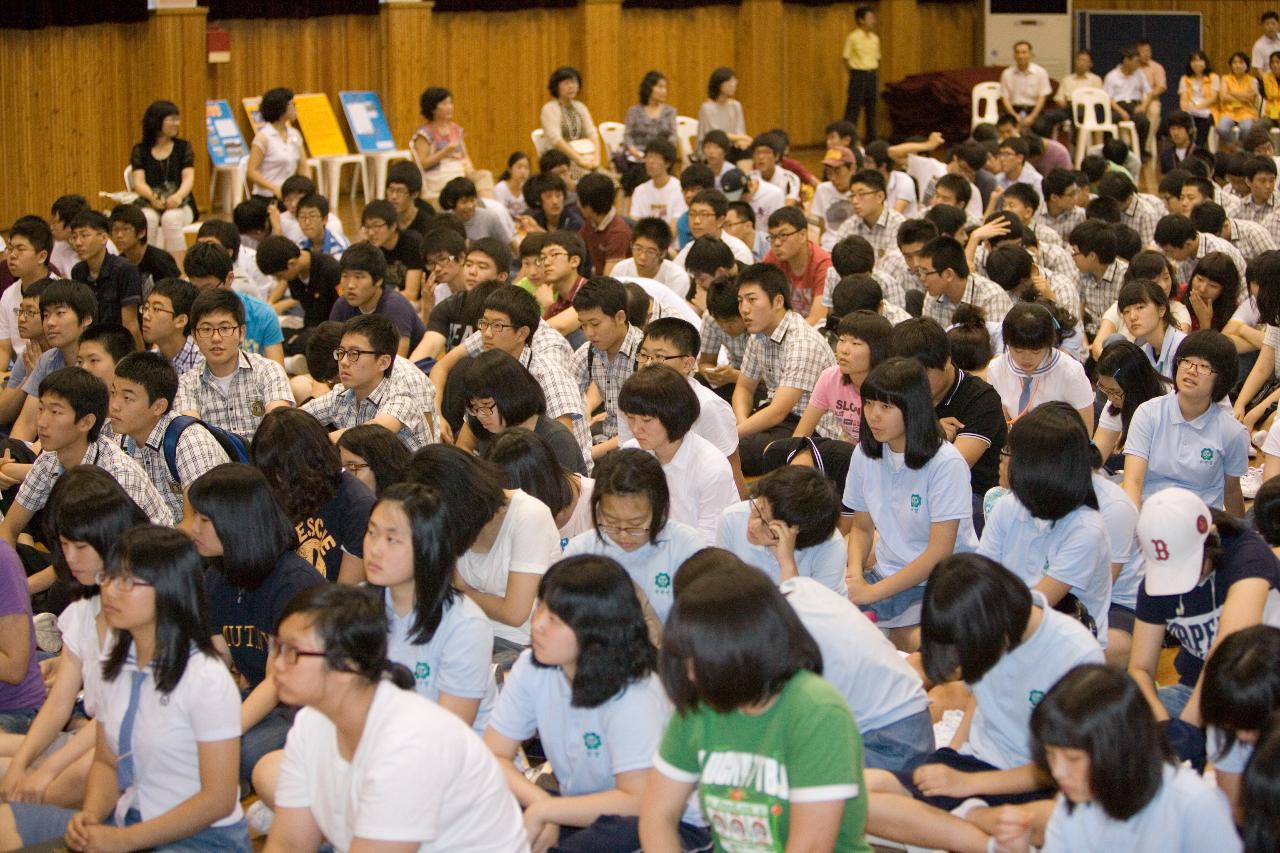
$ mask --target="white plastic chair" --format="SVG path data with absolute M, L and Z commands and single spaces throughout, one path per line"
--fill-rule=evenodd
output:
M 608 121 L 602 123 L 597 127 L 604 145 L 607 157 L 611 159 L 613 155 L 622 150 L 624 144 L 625 126 L 622 122 Z
M 549 147 L 546 142 L 545 133 L 540 127 L 531 132 L 531 139 L 537 156 L 541 157 Z
M 685 166 L 692 162 L 698 130 L 698 124 L 697 119 L 678 115 L 676 121 L 676 126 L 679 154 Z
M 403 160 L 410 160 L 417 164 L 416 155 L 409 149 L 370 152 L 363 155 L 367 161 L 366 169 L 362 171 L 364 200 L 367 202 L 374 199 L 383 199 L 385 195 L 385 184 L 390 163 Z
M 356 168 L 360 180 L 359 185 L 366 190 L 366 200 L 368 196 L 367 189 L 369 182 L 369 177 L 365 154 L 349 153 L 342 155 L 330 155 L 317 158 L 324 176 L 324 189 L 320 191 L 328 198 L 331 208 L 335 210 L 340 190 L 341 171 L 344 166 L 351 165 Z M 353 176 L 349 198 L 354 202 L 357 187 L 356 176 Z
M 971 129 L 982 123 L 996 124 L 1000 114 L 999 102 L 1000 92 L 1000 84 L 996 82 L 982 82 L 973 87 L 971 98 Z
M 1120 130 L 1113 117 L 1110 98 L 1103 89 L 1088 87 L 1074 89 L 1072 93 L 1072 114 L 1077 133 L 1074 163 L 1078 169 L 1087 149 L 1092 142 L 1094 134 L 1120 134 Z M 1136 128 L 1132 137 L 1136 141 Z M 1132 128 L 1134 123 L 1128 122 Z

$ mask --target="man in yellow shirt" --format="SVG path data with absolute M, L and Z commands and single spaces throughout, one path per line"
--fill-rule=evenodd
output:
M 855 9 L 856 27 L 850 33 L 845 41 L 842 56 L 849 68 L 849 81 L 845 115 L 845 119 L 857 126 L 859 110 L 865 110 L 866 119 L 863 141 L 870 141 L 876 138 L 875 116 L 878 97 L 878 69 L 880 61 L 880 38 L 874 31 L 876 24 L 876 14 L 870 6 L 860 6 Z

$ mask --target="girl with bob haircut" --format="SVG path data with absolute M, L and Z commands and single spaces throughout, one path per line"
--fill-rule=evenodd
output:
M 1239 270 L 1229 256 L 1222 252 L 1209 252 L 1196 263 L 1191 275 L 1187 297 L 1191 310 L 1190 330 L 1207 329 L 1222 331 L 1238 307 L 1241 285 Z
M 484 458 L 504 468 L 508 488 L 520 489 L 543 502 L 551 511 L 560 533 L 562 550 L 574 536 L 594 528 L 591 512 L 591 498 L 595 480 L 561 466 L 548 442 L 533 432 L 519 427 L 505 429 L 489 446 Z M 581 461 L 582 457 L 575 447 L 576 458 Z
M 1113 453 L 1122 448 L 1129 426 L 1138 407 L 1148 400 L 1174 392 L 1174 382 L 1156 371 L 1150 360 L 1138 345 L 1129 341 L 1117 340 L 1106 346 L 1096 364 L 1096 388 L 1108 399 L 1100 414 L 1092 440 L 1105 462 Z
M 103 682 L 100 661 L 108 650 L 109 629 L 102 607 L 97 578 L 114 544 L 131 528 L 148 523 L 146 516 L 111 475 L 97 466 L 82 465 L 71 468 L 54 482 L 45 514 L 46 537 L 54 570 L 62 586 L 69 588 L 72 600 L 57 618 L 63 645 L 56 663 L 54 682 L 26 735 L 0 734 L 0 754 L 11 756 L 0 786 L 6 801 L 49 804 L 70 807 L 80 804 L 93 756 L 95 726 L 82 726 L 71 739 L 49 754 L 45 754 L 71 719 L 82 689 L 84 712 L 91 720 L 98 714 Z M 38 768 L 30 766 L 43 756 Z
M 618 397 L 618 410 L 625 417 L 633 437 L 623 447 L 637 447 L 650 453 L 661 463 L 670 496 L 670 517 L 697 530 L 706 546 L 713 543 L 719 517 L 725 508 L 740 500 L 731 465 L 726 457 L 712 442 L 690 430 L 700 413 L 700 402 L 686 378 L 668 366 L 654 363 L 637 371 L 623 384 Z
M 511 217 L 516 218 L 525 215 L 529 212 L 523 193 L 524 187 L 530 176 L 532 167 L 529 155 L 522 151 L 515 151 L 507 158 L 505 170 L 499 175 L 494 187 L 494 197 L 504 205 Z
M 374 500 L 372 492 L 343 468 L 339 453 L 324 427 L 311 415 L 294 408 L 283 408 L 266 413 L 249 446 L 251 463 L 265 475 L 281 507 L 297 532 L 299 554 L 331 582 L 356 584 L 364 581 L 362 550 L 363 537 Z
M 1005 316 L 1001 328 L 1006 351 L 993 360 L 987 370 L 987 379 L 1000 396 L 1006 420 L 1011 425 L 1028 412 L 1045 403 L 1057 400 L 1069 403 L 1078 413 L 1089 435 L 1093 433 L 1095 393 L 1080 362 L 1060 350 L 1063 337 L 1062 328 L 1050 309 L 1041 303 L 1023 302 L 1014 305 Z
M 509 428 L 518 427 L 530 430 L 544 439 L 553 450 L 560 465 L 582 476 L 587 473 L 582 450 L 572 432 L 557 420 L 547 417 L 545 393 L 528 369 L 502 350 L 492 349 L 474 358 L 462 379 L 466 421 L 457 441 L 459 447 L 484 455 L 490 443 Z
M 1001 565 L 979 554 L 956 554 L 937 566 L 926 587 L 921 628 L 921 656 L 927 686 L 959 680 L 974 694 L 954 739 L 914 769 L 898 774 L 867 770 L 867 785 L 871 793 L 869 832 L 912 845 L 978 853 L 987 850 L 988 834 L 995 826 L 996 810 L 984 807 L 971 809 L 964 819 L 949 813 L 969 798 L 979 798 L 992 807 L 1045 799 L 1050 792 L 1035 763 L 1027 734 L 1036 697 L 1045 695 L 1061 676 L 1080 664 L 1103 663 L 1103 653 L 1094 637 L 1079 622 L 1051 608 L 1043 596 Z
M 1189 335 L 1178 348 L 1174 367 L 1175 393 L 1155 397 L 1140 405 L 1133 415 L 1126 434 L 1123 488 L 1138 507 L 1149 495 L 1172 485 L 1192 491 L 1205 503 L 1216 510 L 1224 507 L 1237 518 L 1245 514 L 1239 478 L 1248 470 L 1249 432 L 1219 403 L 1234 385 L 1239 361 L 1233 343 L 1219 331 L 1202 329 Z
M 481 608 L 451 585 L 458 560 L 455 536 L 446 523 L 446 514 L 439 491 L 429 486 L 404 483 L 390 487 L 374 508 L 365 539 L 369 584 L 381 587 L 388 623 L 388 657 L 414 674 L 414 690 L 456 715 L 481 733 L 497 692 L 490 668 L 494 632 Z
M 250 781 L 254 766 L 265 754 L 283 747 L 294 711 L 281 705 L 270 677 L 270 655 L 267 641 L 285 606 L 300 591 L 325 582 L 315 568 L 296 553 L 297 537 L 262 472 L 246 464 L 226 463 L 212 468 L 189 485 L 187 498 L 192 510 L 186 529 L 207 566 L 208 610 L 216 651 L 241 674 L 249 687 L 241 714 L 245 730 L 241 751 L 241 780 Z
M 489 618 L 494 632 L 494 652 L 500 661 L 509 664 L 529 642 L 530 621 L 540 578 L 560 555 L 559 534 L 549 509 L 539 500 L 518 489 L 504 489 L 505 475 L 498 466 L 449 445 L 430 444 L 416 452 L 407 471 L 407 482 L 431 486 L 439 491 L 458 562 L 452 585 L 473 600 Z
M 1279 583 L 1275 555 L 1258 535 L 1227 514 L 1209 509 L 1196 495 L 1184 489 L 1170 487 L 1153 494 L 1142 507 L 1136 529 L 1147 569 L 1138 590 L 1129 668 L 1180 758 L 1202 769 L 1206 755 L 1204 725 L 1204 667 L 1227 637 L 1263 621 L 1265 605 Z M 1174 662 L 1179 678 L 1175 683 L 1157 687 L 1156 674 L 1166 634 L 1176 639 L 1180 647 Z
M 1208 757 L 1213 763 L 1217 784 L 1226 794 L 1236 814 L 1240 818 L 1240 788 L 1242 776 L 1270 716 L 1280 708 L 1280 629 L 1267 625 L 1255 625 L 1236 632 L 1224 638 L 1205 665 L 1201 702 L 1205 726 L 1209 733 Z
M 380 424 L 369 423 L 343 430 L 337 443 L 343 470 L 351 474 L 375 495 L 379 495 L 390 486 L 401 481 L 411 455 L 410 451 L 396 435 Z
M 819 677 L 824 664 L 817 644 L 774 584 L 766 576 L 721 549 L 706 549 L 682 566 L 675 580 L 676 598 L 658 662 L 662 683 L 677 708 L 662 739 L 641 812 L 641 836 L 645 850 L 677 851 L 676 823 L 695 791 L 720 849 L 730 849 L 734 839 L 755 841 L 752 849 L 869 851 L 864 836 L 867 800 L 862 780 L 862 741 L 845 700 L 833 686 Z
M 1170 297 L 1156 284 L 1149 280 L 1135 280 L 1124 285 L 1118 294 L 1117 305 L 1128 333 L 1141 348 L 1161 375 L 1172 376 L 1174 355 L 1187 334 L 1172 322 L 1169 309 Z
M 998 500 L 988 517 L 977 552 L 1003 565 L 1044 596 L 1049 606 L 1076 618 L 1106 647 L 1112 581 L 1108 532 L 1093 485 L 1093 450 L 1076 414 L 1066 403 L 1054 402 L 1040 406 L 1013 424 L 1008 439 L 1010 494 Z
M 862 384 L 863 411 L 859 444 L 853 455 L 843 497 L 843 513 L 852 517 L 848 545 L 847 575 L 850 601 L 875 613 L 879 627 L 889 629 L 889 637 L 900 650 L 914 651 L 919 643 L 920 608 L 925 584 L 936 563 L 954 552 L 976 551 L 969 467 L 961 453 L 946 440 L 937 418 L 926 371 L 916 359 L 890 358 L 873 369 Z M 874 541 L 875 568 L 865 571 Z
M 702 142 L 709 131 L 718 130 L 726 134 L 733 146 L 726 153 L 726 160 L 732 164 L 751 157 L 750 148 L 752 137 L 747 133 L 742 105 L 735 97 L 738 81 L 733 68 L 719 67 L 712 71 L 708 81 L 707 98 L 699 108 L 698 121 L 697 148 L 701 150 Z
M 303 592 L 289 604 L 277 629 L 272 676 L 284 701 L 301 706 L 284 752 L 276 795 L 276 813 L 265 848 L 270 853 L 316 851 L 326 841 L 338 850 L 394 845 L 399 849 L 459 850 L 498 853 L 527 849 L 518 807 L 506 789 L 498 765 L 468 724 L 412 690 L 413 675 L 387 658 L 387 627 L 383 602 L 363 589 L 327 584 Z
M 1186 306 L 1179 301 L 1174 291 L 1175 282 L 1179 280 L 1177 269 L 1171 260 L 1158 250 L 1145 249 L 1134 255 L 1121 280 L 1121 287 L 1137 280 L 1153 280 L 1168 297 L 1168 308 L 1172 323 L 1182 330 L 1190 327 L 1190 315 Z M 1104 313 L 1093 341 L 1091 349 L 1094 359 L 1098 358 L 1106 345 L 1117 333 L 1130 341 L 1134 340 L 1122 319 L 1117 303 L 1113 302 Z
M 605 852 L 639 850 L 637 818 L 653 761 L 671 706 L 654 671 L 658 654 L 649 641 L 641 604 L 625 571 L 613 560 L 593 554 L 559 560 L 541 579 L 533 625 L 533 648 L 522 653 L 508 676 L 483 738 L 498 760 L 511 791 L 524 810 L 524 825 L 532 849 Z M 558 798 L 530 781 L 514 763 L 520 744 L 538 733 L 561 787 Z M 709 840 L 695 805 L 687 804 L 682 832 L 689 849 L 702 849 Z
M 1241 804 L 1244 814 L 1242 832 L 1246 853 L 1267 853 L 1280 847 L 1280 713 L 1274 713 L 1260 736 L 1254 756 L 1250 761 L 1244 775 L 1241 788 Z
M 1043 853 L 1071 853 L 1088 850 L 1155 850 L 1188 853 L 1241 850 L 1226 798 L 1192 769 L 1177 764 L 1135 682 L 1118 669 L 1088 664 L 1068 672 L 1037 704 L 1031 716 L 1031 739 L 1036 766 L 1043 775 L 1052 777 L 1061 792 L 1054 801 L 1002 809 L 996 833 L 1002 852 L 1021 853 L 1029 851 L 1033 835 Z
M 202 562 L 188 535 L 171 528 L 140 526 L 123 533 L 97 578 L 108 625 L 113 629 L 106 658 L 102 662 L 102 683 L 95 723 L 96 745 L 81 810 L 11 802 L 8 815 L 0 812 L 0 843 L 8 850 L 63 838 L 71 849 L 163 849 L 170 845 L 183 848 L 250 852 L 247 828 L 238 799 L 237 773 L 241 732 L 239 695 L 231 674 L 209 641 L 213 633 L 206 620 Z
M 624 448 L 607 453 L 596 465 L 593 491 L 589 501 L 595 529 L 573 537 L 564 549 L 565 558 L 581 554 L 594 554 L 610 558 L 619 564 L 641 591 L 660 619 L 665 621 L 672 604 L 672 579 L 681 564 L 705 545 L 698 531 L 681 522 L 668 519 L 669 503 L 668 484 L 660 464 L 654 456 L 641 450 Z

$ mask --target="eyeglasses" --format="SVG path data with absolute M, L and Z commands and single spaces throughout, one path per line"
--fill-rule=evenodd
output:
M 197 338 L 209 340 L 216 336 L 224 339 L 229 337 L 242 327 L 239 325 L 224 324 L 217 326 L 197 326 L 194 331 Z
M 515 328 L 512 324 L 496 321 L 492 321 L 485 319 L 481 319 L 477 321 L 476 326 L 480 331 L 492 330 L 496 333 L 501 333 Z
M 852 191 L 850 195 L 854 198 L 864 198 L 876 195 L 881 191 L 875 190 L 864 190 L 860 191 Z
M 319 212 L 312 212 L 308 213 L 301 213 L 296 216 L 297 221 L 300 223 L 310 223 L 323 221 L 324 217 L 321 216 Z
M 623 537 L 628 538 L 647 538 L 650 533 L 650 527 L 621 527 L 610 525 L 600 524 L 600 529 L 612 537 L 617 538 Z
M 1184 358 L 1177 361 L 1178 368 L 1185 368 L 1187 372 L 1196 375 L 1211 375 L 1217 372 L 1212 366 L 1203 362 L 1193 361 L 1188 358 Z
M 336 362 L 356 362 L 364 355 L 379 355 L 376 351 L 351 348 L 338 348 L 333 350 L 333 357 Z
M 141 312 L 144 316 L 149 314 L 160 313 L 176 314 L 175 311 L 165 308 L 148 304 L 141 307 Z
M 631 250 L 633 255 L 639 257 L 651 258 L 659 256 L 661 253 L 659 249 L 632 244 Z
M 569 257 L 569 252 L 553 252 L 543 253 L 538 256 L 538 263 L 544 265 L 551 263 L 560 258 L 565 258 Z
M 39 308 L 16 308 L 15 311 L 16 317 L 37 318 L 41 316 Z
M 691 220 L 696 219 L 698 220 L 711 218 L 715 218 L 715 212 L 710 210 L 689 210 L 688 215 Z
M 297 664 L 299 657 L 313 657 L 322 658 L 326 657 L 326 653 L 322 651 L 303 650 L 272 638 L 268 641 L 277 658 L 287 666 L 293 666 Z
M 918 268 L 916 272 L 919 278 L 923 279 L 931 275 L 938 274 L 938 271 L 934 269 L 930 269 Z
M 110 574 L 105 571 L 98 571 L 94 577 L 95 584 L 102 588 L 110 584 L 116 586 L 121 592 L 130 592 L 136 587 L 153 587 L 152 583 L 141 579 L 131 574 Z
M 493 414 L 497 409 L 496 403 L 487 405 L 470 403 L 466 407 L 467 413 L 475 417 L 487 417 Z
M 792 231 L 769 234 L 768 239 L 770 243 L 775 245 L 794 235 L 801 233 L 801 231 L 797 229 Z
M 676 360 L 686 357 L 683 355 L 664 355 L 649 353 L 642 351 L 636 355 L 636 363 L 640 366 L 645 366 L 660 362 L 664 363 L 672 360 Z
M 771 538 L 776 538 L 776 534 L 769 527 L 771 520 L 766 519 L 759 505 L 754 497 L 749 497 L 748 500 L 751 511 L 751 517 L 760 522 L 760 523 L 769 534 Z

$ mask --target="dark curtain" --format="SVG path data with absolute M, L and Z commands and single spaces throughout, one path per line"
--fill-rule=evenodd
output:
M 51 26 L 74 26 L 104 23 L 129 23 L 146 21 L 148 17 L 147 0 L 112 0 L 100 3 L 72 2 L 65 0 L 7 0 L 0 4 L 0 28 L 11 29 L 38 29 Z
M 577 0 L 437 0 L 434 7 L 434 12 L 509 11 L 519 11 L 527 9 L 540 9 L 571 8 L 577 5 Z
M 345 14 L 377 14 L 379 10 L 379 0 L 267 0 L 199 0 L 199 5 L 209 8 L 209 20 L 265 18 L 303 18 Z
M 627 8 L 658 9 L 676 10 L 716 5 L 740 5 L 741 0 L 623 0 L 622 7 Z

